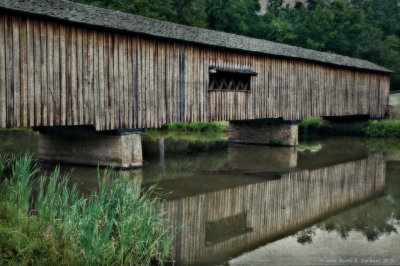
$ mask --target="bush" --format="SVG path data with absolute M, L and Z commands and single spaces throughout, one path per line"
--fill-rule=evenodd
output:
M 308 134 L 312 134 L 312 132 L 315 132 L 319 130 L 322 126 L 322 118 L 320 117 L 314 117 L 307 120 L 303 120 L 303 121 L 299 123 L 298 128 L 299 126 L 299 133 L 307 135 Z
M 165 261 L 168 257 L 170 246 L 174 235 L 166 229 L 164 213 L 159 200 L 154 193 L 154 188 L 141 193 L 136 184 L 129 176 L 120 172 L 116 174 L 110 169 L 106 170 L 103 177 L 98 176 L 99 188 L 98 192 L 93 191 L 88 197 L 78 196 L 75 186 L 68 188 L 68 177 L 61 177 L 59 167 L 48 177 L 44 176 L 38 177 L 38 167 L 34 164 L 31 156 L 27 155 L 21 158 L 0 157 L 0 176 L 2 180 L 0 196 L 0 264 L 84 264 L 91 265 L 106 264 L 148 264 L 152 261 Z M 33 195 L 37 195 L 37 199 L 33 200 Z
M 185 123 L 179 122 L 177 123 L 167 123 L 162 126 L 162 128 L 167 130 L 174 131 L 191 131 L 206 132 L 204 131 L 213 132 L 226 132 L 228 127 L 228 122 L 199 122 Z
M 350 124 L 339 127 L 329 126 L 324 126 L 322 123 L 322 118 L 318 117 L 319 118 L 311 118 L 311 119 L 302 121 L 299 125 L 299 133 L 303 135 L 321 135 L 336 136 L 340 135 L 351 136 L 381 137 L 400 137 L 400 122 L 392 121 L 387 121 L 375 122 L 370 120 L 363 125 L 364 126 L 359 126 Z
M 370 137 L 400 137 L 400 122 L 392 121 L 384 121 L 380 122 L 368 121 L 368 123 L 364 126 L 362 130 L 364 135 Z

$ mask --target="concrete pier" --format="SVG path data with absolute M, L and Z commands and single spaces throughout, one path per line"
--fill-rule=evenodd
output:
M 290 146 L 294 146 L 298 145 L 298 121 L 285 121 L 278 119 L 267 119 L 265 120 L 232 121 L 229 124 L 229 142 L 233 143 L 250 144 L 273 145 Z
M 142 167 L 142 149 L 141 138 L 139 132 L 121 132 L 115 131 L 105 132 L 101 132 L 79 128 L 68 128 L 59 127 L 55 128 L 45 128 L 39 132 L 38 150 L 37 155 L 39 160 L 86 165 L 114 166 L 118 168 Z

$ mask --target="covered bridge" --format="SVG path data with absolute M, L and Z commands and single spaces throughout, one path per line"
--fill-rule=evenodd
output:
M 124 129 L 158 128 L 168 122 L 219 121 L 261 121 L 279 118 L 284 121 L 297 121 L 313 116 L 333 117 L 362 115 L 372 118 L 384 118 L 387 112 L 390 81 L 390 71 L 367 61 L 221 32 L 191 27 L 59 0 L 0 0 L 0 127 L 35 127 L 42 130 L 49 127 L 91 126 L 97 131 L 110 131 Z M 232 123 L 232 139 L 243 137 L 241 124 Z M 245 131 L 252 126 L 247 123 Z

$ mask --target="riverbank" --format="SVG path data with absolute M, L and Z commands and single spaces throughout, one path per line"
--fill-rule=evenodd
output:
M 170 131 L 187 131 L 208 132 L 227 132 L 229 128 L 229 122 L 227 121 L 221 121 L 219 122 L 198 122 L 184 123 L 180 122 L 174 123 L 167 123 L 162 126 L 162 129 Z
M 321 117 L 317 117 L 307 120 L 303 120 L 299 125 L 299 135 L 311 135 L 334 136 L 358 136 L 380 138 L 400 138 L 400 121 L 392 120 L 380 121 L 378 122 L 370 120 L 362 125 L 354 125 L 350 124 L 339 127 L 335 126 L 324 125 Z
M 38 176 L 39 169 L 29 154 L 21 157 L 11 157 L 2 155 L 0 161 L 0 265 L 28 265 L 32 264 L 43 265 L 59 264 L 64 265 L 79 265 L 142 264 L 159 263 L 168 260 L 170 247 L 174 234 L 165 227 L 165 215 L 153 188 L 141 194 L 140 187 L 132 176 L 107 170 L 102 177 L 98 174 L 98 191 L 93 191 L 87 196 L 80 196 L 77 192 L 75 184 L 71 189 L 68 185 L 68 177 L 61 176 L 59 167 L 48 176 Z
M 341 127 L 331 126 L 324 125 L 322 117 L 314 117 L 307 120 L 303 120 L 299 125 L 299 136 L 310 135 L 335 136 L 356 136 L 384 138 L 396 138 L 400 137 L 400 121 L 396 120 L 389 120 L 377 122 L 370 120 L 361 126 L 349 124 Z M 223 121 L 221 122 L 204 122 L 182 123 L 172 123 L 164 124 L 162 128 L 167 131 L 184 131 L 207 132 L 214 132 L 223 133 L 229 131 L 229 121 Z

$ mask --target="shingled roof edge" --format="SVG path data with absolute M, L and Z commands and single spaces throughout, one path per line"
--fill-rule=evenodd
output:
M 64 0 L 0 0 L 0 8 L 12 11 L 47 17 L 70 22 L 141 34 L 159 38 L 168 39 L 222 48 L 238 50 L 246 52 L 259 53 L 273 56 L 298 59 L 332 65 L 371 71 L 388 73 L 392 73 L 392 71 L 365 60 L 334 54 L 312 50 L 264 40 L 228 33 L 183 25 L 149 18 L 127 13 L 100 8 L 71 2 Z

